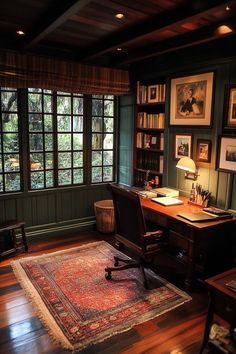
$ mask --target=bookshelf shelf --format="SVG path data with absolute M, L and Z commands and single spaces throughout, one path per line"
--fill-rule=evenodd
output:
M 150 174 L 154 174 L 160 176 L 163 174 L 158 171 L 154 170 L 149 170 L 150 172 Z M 134 169 L 138 172 L 146 173 L 147 170 L 146 169 L 136 168 Z
M 165 83 L 160 81 L 153 85 L 148 83 L 143 84 L 139 80 L 137 83 L 137 97 L 135 127 L 134 131 L 135 135 L 134 139 L 135 143 L 134 150 L 134 162 L 133 185 L 138 187 L 143 186 L 148 172 L 149 180 L 155 180 L 155 177 L 158 176 L 160 186 L 162 185 L 163 167 L 164 145 L 165 117 Z
M 163 154 L 163 150 L 162 149 L 158 149 L 146 148 L 137 148 L 138 151 L 143 151 L 156 152 L 161 154 L 162 152 Z

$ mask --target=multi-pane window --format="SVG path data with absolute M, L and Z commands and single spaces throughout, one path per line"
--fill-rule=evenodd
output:
M 28 89 L 28 121 L 29 133 L 30 173 L 30 189 L 36 189 L 49 188 L 54 186 L 54 176 L 55 172 L 54 168 L 53 147 L 53 126 L 52 91 L 37 89 Z
M 91 183 L 102 183 L 114 181 L 115 139 L 115 98 L 111 95 L 85 95 L 73 93 L 68 93 L 37 88 L 22 89 L 6 88 L 0 87 L 0 99 L 1 103 L 0 116 L 0 193 L 15 192 L 25 190 L 28 182 L 28 190 L 38 190 Z M 90 165 L 86 165 L 86 161 L 91 161 Z
M 103 96 L 99 95 L 93 95 L 92 98 L 92 166 L 92 171 L 91 182 L 94 183 L 109 182 L 114 180 L 114 130 L 115 126 L 114 121 L 114 96 L 110 95 Z
M 36 89 L 28 89 L 28 108 L 29 130 L 30 175 L 30 189 L 39 189 L 70 185 L 78 184 L 82 184 L 84 179 L 83 176 L 83 96 L 79 95 L 61 92 L 53 92 L 48 90 Z
M 65 185 L 82 184 L 84 179 L 83 176 L 83 95 L 68 94 L 60 92 L 61 93 L 57 93 L 57 139 L 58 161 L 58 185 L 61 186 Z
M 1 111 L 0 124 L 0 192 L 15 192 L 21 190 L 20 159 L 19 127 L 18 114 L 18 109 L 17 90 L 10 88 L 0 88 Z

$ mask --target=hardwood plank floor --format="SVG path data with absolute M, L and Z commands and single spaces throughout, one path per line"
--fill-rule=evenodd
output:
M 189 293 L 193 297 L 191 301 L 169 312 L 137 326 L 127 332 L 112 337 L 104 342 L 93 345 L 81 351 L 80 354 L 198 354 L 200 348 L 204 328 L 208 297 L 206 292 L 203 290 L 196 292 Z M 44 354 L 63 354 L 71 352 L 63 349 L 60 345 L 53 343 L 46 330 L 39 320 L 35 315 L 33 308 L 29 302 L 15 277 L 10 265 L 11 261 L 28 255 L 23 253 L 3 260 L 0 265 L 0 354 Z M 37 255 L 77 246 L 90 242 L 104 239 L 108 241 L 112 241 L 112 236 L 108 235 L 105 236 L 92 231 L 72 236 L 66 236 L 55 238 L 48 240 L 45 239 L 29 242 L 29 255 Z M 172 281 L 176 278 L 172 275 Z

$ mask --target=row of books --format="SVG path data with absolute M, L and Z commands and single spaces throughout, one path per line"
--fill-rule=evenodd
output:
M 149 114 L 146 112 L 139 112 L 137 116 L 137 126 L 140 128 L 150 128 L 163 129 L 164 127 L 165 115 L 164 113 L 154 114 Z
M 165 84 L 148 85 L 144 85 L 139 82 L 138 80 L 137 85 L 137 104 L 154 103 L 161 103 L 165 101 Z
M 163 173 L 163 155 L 159 155 L 154 152 L 147 154 L 146 155 L 145 151 L 141 151 L 138 153 L 137 160 L 137 168 L 141 169 L 150 170 L 156 171 L 160 173 Z
M 147 149 L 151 148 L 152 149 L 163 150 L 164 148 L 164 133 L 158 134 L 159 135 L 147 134 L 142 132 L 138 132 L 137 134 L 136 143 L 136 147 L 139 148 L 143 148 Z

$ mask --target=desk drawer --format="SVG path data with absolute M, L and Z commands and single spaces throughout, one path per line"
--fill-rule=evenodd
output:
M 170 246 L 172 246 L 179 249 L 187 251 L 188 247 L 188 242 L 186 238 L 184 236 L 177 233 L 172 230 L 170 230 L 169 233 L 169 242 Z
M 167 225 L 167 216 L 156 213 L 150 210 L 144 209 L 144 215 L 146 219 L 152 221 L 154 223 L 163 227 L 166 227 Z
M 223 319 L 231 324 L 234 323 L 235 325 L 236 321 L 236 304 L 234 299 L 228 297 L 221 293 L 218 293 L 218 291 L 215 295 L 215 302 L 214 313 L 218 315 Z
M 168 222 L 167 226 L 169 230 L 174 230 L 174 232 L 175 232 L 182 235 L 187 237 L 188 233 L 187 227 L 186 224 L 183 223 L 178 221 L 178 220 L 169 219 Z

